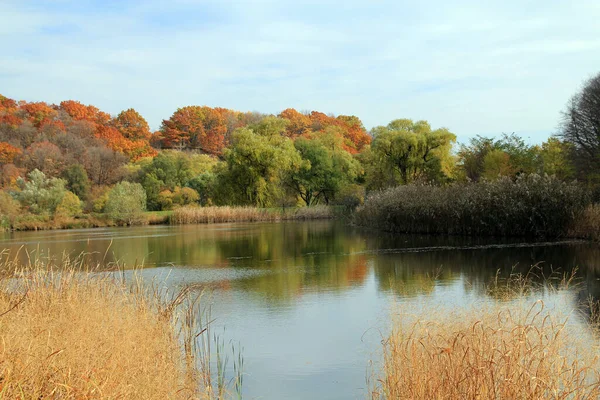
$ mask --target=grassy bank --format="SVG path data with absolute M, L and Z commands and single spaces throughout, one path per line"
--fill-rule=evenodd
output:
M 374 399 L 553 399 L 583 399 L 600 398 L 600 353 L 594 336 L 569 321 L 578 317 L 570 310 L 563 310 L 557 305 L 547 305 L 537 297 L 520 294 L 511 300 L 505 296 L 513 290 L 504 288 L 497 302 L 458 310 L 414 310 L 402 309 L 395 315 L 392 332 L 383 343 L 384 351 L 383 374 L 372 394 Z
M 0 216 L 0 231 L 8 231 L 13 230 L 17 231 L 40 230 L 71 229 L 78 229 L 104 227 L 122 226 L 123 222 L 112 219 L 108 215 L 99 213 L 86 214 L 76 217 L 57 216 L 26 214 L 11 217 L 11 218 Z M 155 211 L 151 212 L 145 212 L 136 217 L 134 225 L 148 225 L 167 224 L 172 211 Z
M 570 233 L 575 222 L 579 220 L 589 203 L 589 197 L 584 189 L 575 183 L 566 183 L 552 177 L 533 175 L 519 177 L 515 180 L 503 178 L 496 181 L 445 186 L 415 185 L 401 186 L 376 193 L 368 197 L 364 205 L 356 211 L 355 221 L 357 225 L 388 231 L 407 233 L 457 234 L 463 235 L 540 237 L 551 238 L 566 236 Z
M 334 217 L 334 211 L 332 207 L 320 206 L 311 207 L 280 209 L 266 209 L 250 207 L 184 207 L 175 209 L 169 219 L 172 224 L 195 224 L 218 223 L 245 222 L 297 220 L 330 219 Z
M 11 399 L 15 398 L 184 399 L 212 399 L 225 397 L 224 379 L 215 384 L 210 370 L 209 353 L 203 353 L 197 341 L 198 336 L 209 334 L 197 325 L 195 304 L 185 292 L 166 297 L 137 285 L 127 286 L 115 280 L 90 273 L 74 272 L 86 266 L 71 264 L 67 261 L 62 264 L 60 274 L 40 264 L 24 270 L 10 262 L 4 262 L 3 269 L 18 272 L 6 274 L 0 283 L 0 398 Z
M 226 206 L 212 207 L 203 207 L 187 206 L 168 211 L 154 211 L 141 213 L 132 218 L 132 225 L 186 224 L 222 223 L 271 221 L 331 219 L 335 217 L 336 213 L 335 207 L 321 206 L 282 209 L 278 208 L 233 207 Z M 78 217 L 66 217 L 26 214 L 9 218 L 0 215 L 0 231 L 12 231 L 71 229 L 123 226 L 125 222 L 112 219 L 106 214 L 96 213 L 92 214 L 85 214 Z

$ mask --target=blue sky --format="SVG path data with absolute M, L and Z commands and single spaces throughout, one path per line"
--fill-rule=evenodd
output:
M 0 40 L 3 50 L 0 59 L 0 93 L 11 98 L 55 102 L 72 98 L 114 114 L 131 106 L 140 111 L 155 129 L 179 107 L 194 104 L 275 113 L 288 107 L 359 116 L 368 129 L 396 118 L 426 119 L 435 127 L 446 126 L 463 141 L 477 134 L 494 135 L 513 131 L 539 143 L 556 130 L 562 108 L 585 80 L 600 71 L 600 2 L 596 0 L 413 1 L 395 0 L 342 1 L 258 0 L 249 1 L 197 0 L 144 1 L 122 0 L 1 0 L 0 5 Z

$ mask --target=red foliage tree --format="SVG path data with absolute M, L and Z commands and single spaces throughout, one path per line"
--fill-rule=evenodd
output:
M 38 128 L 45 123 L 55 120 L 57 116 L 57 111 L 53 108 L 44 102 L 32 102 L 28 103 L 20 100 L 19 104 L 19 108 L 24 114 L 26 119 L 30 120 L 36 128 Z
M 292 108 L 288 108 L 280 113 L 278 117 L 286 119 L 290 122 L 286 129 L 286 136 L 291 138 L 295 138 L 306 134 L 310 132 L 312 122 L 309 116 L 303 114 L 299 112 Z
M 221 153 L 225 143 L 225 135 L 227 132 L 227 123 L 222 113 L 212 108 L 204 106 L 188 106 L 179 109 L 167 120 L 163 120 L 161 128 L 161 133 L 163 138 L 162 145 L 167 148 L 196 148 L 210 154 L 216 155 Z
M 146 120 L 134 109 L 132 108 L 121 112 L 112 122 L 113 126 L 118 129 L 125 138 L 133 140 L 149 140 L 151 136 L 150 128 Z
M 0 142 L 0 164 L 9 164 L 13 162 L 16 157 L 22 153 L 21 149 L 18 148 L 8 143 L 4 142 Z

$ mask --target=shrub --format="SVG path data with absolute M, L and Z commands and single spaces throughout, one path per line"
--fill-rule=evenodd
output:
M 355 215 L 355 222 L 359 225 L 373 227 L 383 230 L 407 233 L 430 233 L 499 236 L 555 237 L 564 236 L 589 203 L 589 196 L 583 187 L 575 183 L 565 183 L 554 177 L 534 175 L 523 175 L 514 180 L 505 177 L 493 182 L 486 181 L 478 183 L 457 184 L 444 187 L 425 185 L 407 185 L 394 188 L 371 195 Z
M 142 214 L 146 208 L 146 194 L 142 186 L 138 183 L 120 182 L 113 187 L 108 194 L 108 199 L 104 208 L 105 213 L 111 218 L 120 223 L 131 225 L 142 221 Z
M 71 192 L 67 191 L 59 204 L 56 209 L 55 215 L 63 217 L 72 217 L 80 215 L 82 211 L 82 203 L 78 196 Z
M 28 208 L 31 213 L 38 214 L 53 214 L 60 203 L 66 191 L 65 186 L 66 182 L 64 180 L 55 178 L 46 178 L 46 174 L 36 169 L 27 175 L 28 180 L 20 178 L 16 181 L 20 191 L 16 192 L 15 196 L 23 206 Z

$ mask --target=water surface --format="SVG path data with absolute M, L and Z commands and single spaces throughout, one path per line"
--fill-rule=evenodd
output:
M 341 399 L 366 398 L 369 360 L 378 361 L 381 340 L 389 325 L 390 314 L 394 307 L 404 304 L 426 308 L 436 304 L 446 307 L 457 307 L 488 300 L 495 293 L 487 289 L 490 283 L 513 272 L 528 272 L 535 263 L 539 267 L 534 278 L 576 271 L 578 284 L 559 297 L 566 307 L 577 308 L 590 297 L 600 297 L 600 246 L 576 241 L 525 243 L 517 241 L 454 237 L 407 236 L 366 232 L 331 221 L 307 222 L 165 226 L 34 232 L 0 233 L 0 247 L 23 259 L 50 256 L 60 259 L 64 253 L 74 257 L 84 253 L 90 262 L 119 263 L 127 266 L 144 265 L 143 274 L 175 287 L 191 284 L 199 290 L 209 290 L 213 316 L 217 317 L 213 330 L 224 331 L 223 337 L 243 346 L 245 376 L 243 392 L 245 398 L 276 399 Z

